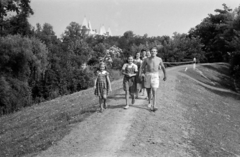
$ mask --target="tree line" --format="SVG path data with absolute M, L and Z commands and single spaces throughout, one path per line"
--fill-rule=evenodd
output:
M 30 0 L 5 0 L 0 2 L 0 100 L 0 115 L 11 113 L 19 110 L 24 107 L 44 101 L 53 99 L 59 96 L 73 93 L 93 86 L 93 81 L 97 67 L 99 58 L 106 56 L 106 53 L 109 49 L 113 61 L 108 67 L 111 79 L 117 79 L 120 74 L 119 71 L 123 64 L 127 56 L 132 55 L 144 48 L 148 49 L 154 46 L 158 47 L 158 55 L 162 58 L 164 62 L 182 62 L 191 60 L 195 57 L 198 62 L 229 62 L 231 65 L 231 69 L 232 74 L 239 77 L 240 73 L 239 61 L 240 57 L 240 7 L 233 10 L 223 3 L 223 9 L 216 9 L 214 14 L 210 14 L 199 24 L 193 28 L 186 34 L 182 34 L 175 32 L 172 37 L 168 36 L 162 36 L 150 37 L 146 34 L 142 36 L 134 34 L 133 31 L 127 31 L 121 36 L 87 36 L 87 30 L 81 29 L 81 25 L 76 22 L 71 22 L 59 38 L 56 35 L 51 24 L 47 23 L 41 25 L 31 26 L 28 21 L 28 17 L 35 13 L 30 6 Z M 87 68 L 82 68 L 82 64 L 87 64 Z

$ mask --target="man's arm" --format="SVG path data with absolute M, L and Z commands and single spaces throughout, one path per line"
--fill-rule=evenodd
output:
M 166 70 L 162 60 L 161 59 L 160 65 L 164 74 L 164 76 L 163 80 L 166 81 L 167 77 L 166 74 Z

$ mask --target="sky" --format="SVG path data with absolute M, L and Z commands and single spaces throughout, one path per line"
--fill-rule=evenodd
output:
M 35 14 L 30 16 L 29 21 L 31 25 L 36 27 L 37 22 L 38 23 L 42 24 L 47 23 L 53 26 L 53 30 L 59 38 L 64 32 L 71 22 L 76 22 L 82 24 L 84 17 L 89 21 L 90 20 L 93 29 L 99 30 L 103 24 L 106 29 L 110 28 L 113 35 L 121 36 L 127 31 L 133 31 L 134 34 L 142 36 L 147 33 L 148 37 L 155 36 L 160 36 L 167 35 L 171 37 L 174 32 L 181 33 L 187 33 L 192 28 L 201 23 L 202 20 L 208 16 L 208 14 L 215 14 L 214 9 L 223 9 L 222 4 L 224 3 L 233 10 L 240 5 L 240 0 L 31 0 L 30 4 Z

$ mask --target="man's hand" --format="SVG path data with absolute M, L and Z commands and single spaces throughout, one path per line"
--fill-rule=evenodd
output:
M 165 77 L 164 75 L 163 81 L 166 81 L 167 79 L 166 75 Z

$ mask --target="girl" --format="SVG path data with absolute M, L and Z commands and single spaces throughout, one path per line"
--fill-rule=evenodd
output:
M 111 91 L 112 91 L 111 86 L 110 80 L 109 78 L 109 74 L 106 70 L 106 66 L 105 63 L 101 62 L 99 65 L 99 67 L 100 71 L 97 71 L 97 78 L 95 79 L 94 86 L 95 92 L 94 94 L 98 96 L 99 96 L 99 102 L 100 108 L 100 112 L 104 112 L 102 111 L 107 108 L 106 99 L 107 101 L 108 92 Z
M 125 92 L 126 106 L 123 108 L 125 109 L 129 108 L 129 102 L 128 104 L 129 95 L 130 93 L 132 100 L 132 104 L 136 103 L 135 102 L 135 98 L 134 95 L 136 91 L 136 85 L 135 78 L 136 74 L 138 71 L 137 64 L 136 66 L 133 62 L 133 56 L 129 56 L 128 59 L 128 63 L 125 63 L 122 68 L 122 74 L 124 75 L 123 84 L 123 88 Z

